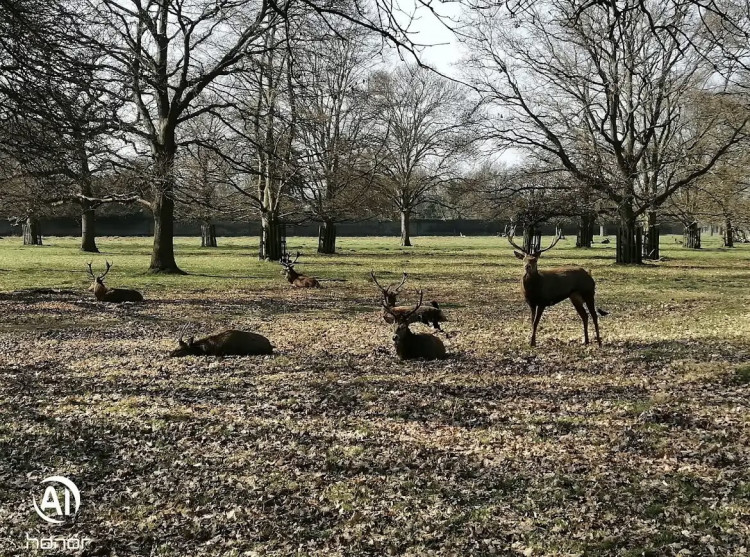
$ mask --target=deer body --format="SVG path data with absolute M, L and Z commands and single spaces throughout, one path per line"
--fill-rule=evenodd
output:
M 96 300 L 111 303 L 134 302 L 142 302 L 144 299 L 141 293 L 132 289 L 123 289 L 119 288 L 111 289 L 107 288 L 104 283 L 104 279 L 113 265 L 107 261 L 106 264 L 106 270 L 103 274 L 98 276 L 94 275 L 90 262 L 88 266 L 89 273 L 93 280 L 92 289 Z
M 398 325 L 393 337 L 394 344 L 398 357 L 402 360 L 422 358 L 427 359 L 442 359 L 446 357 L 446 350 L 444 345 L 440 339 L 428 333 L 420 333 L 416 334 L 410 331 L 408 323 L 402 323 Z
M 436 301 L 431 301 L 431 307 L 421 307 L 408 318 L 408 323 L 413 323 L 420 322 L 426 325 L 430 325 L 437 330 L 441 330 L 440 322 L 448 321 Z M 392 324 L 396 322 L 396 316 L 402 316 L 408 314 L 413 308 L 406 306 L 397 306 L 389 308 L 392 313 L 388 313 L 387 311 L 383 310 L 383 317 L 386 323 Z
M 272 354 L 272 345 L 266 337 L 255 333 L 237 330 L 227 330 L 220 333 L 194 341 L 192 337 L 186 342 L 180 339 L 178 348 L 169 354 L 173 357 L 178 357 L 191 355 L 198 356 L 224 356 L 235 355 L 239 356 L 254 355 L 265 355 Z
M 297 288 L 319 288 L 320 285 L 316 278 L 303 275 L 297 272 L 292 268 L 285 268 L 284 273 L 286 278 L 291 285 Z
M 548 269 L 540 271 L 537 267 L 538 259 L 543 252 L 552 248 L 561 239 L 559 234 L 548 248 L 531 253 L 526 252 L 512 241 L 512 235 L 508 235 L 508 240 L 518 251 L 513 252 L 516 257 L 523 260 L 525 272 L 522 278 L 521 283 L 525 299 L 531 311 L 532 329 L 530 345 L 535 347 L 537 328 L 545 309 L 569 298 L 583 323 L 585 344 L 589 343 L 588 327 L 589 313 L 594 323 L 597 344 L 602 345 L 597 314 L 604 316 L 608 314 L 595 306 L 595 281 L 587 271 L 580 267 L 565 267 Z
M 313 277 L 309 277 L 298 272 L 293 268 L 300 255 L 298 251 L 295 258 L 292 262 L 282 260 L 281 264 L 283 267 L 283 273 L 288 281 L 293 287 L 300 288 L 318 288 L 321 286 L 318 280 Z
M 383 288 L 378 282 L 372 270 L 370 274 L 376 286 L 380 289 L 382 296 L 383 314 L 383 318 L 386 323 L 393 324 L 404 320 L 405 317 L 407 323 L 413 323 L 420 322 L 426 325 L 431 325 L 437 330 L 441 330 L 440 323 L 447 321 L 447 319 L 436 301 L 431 301 L 431 307 L 427 306 L 423 307 L 421 305 L 415 309 L 407 306 L 396 306 L 398 293 L 403 286 L 406 280 L 408 275 L 404 272 L 400 284 L 394 289 L 394 284 L 390 284 L 387 288 Z

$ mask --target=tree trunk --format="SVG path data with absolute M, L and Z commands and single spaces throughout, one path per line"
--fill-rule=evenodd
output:
M 23 245 L 42 245 L 42 239 L 39 222 L 35 217 L 29 216 L 22 225 L 23 239 Z
M 576 247 L 583 248 L 591 248 L 593 240 L 595 215 L 588 213 L 580 216 L 579 227 L 576 243 Z
M 651 260 L 658 260 L 660 257 L 659 249 L 660 235 L 659 225 L 657 222 L 657 213 L 651 210 L 648 214 L 648 225 L 644 240 L 644 249 L 643 258 Z
M 724 247 L 734 247 L 734 232 L 731 220 L 728 217 L 725 222 L 724 245 Z
M 271 213 L 267 213 L 262 216 L 262 223 L 259 254 L 259 260 L 270 261 L 280 261 L 283 255 L 282 240 L 282 225 L 279 220 L 278 215 Z
M 620 210 L 620 220 L 617 234 L 616 251 L 616 262 L 622 264 L 642 264 L 642 229 L 638 224 L 632 208 L 624 204 Z
M 96 242 L 95 217 L 95 212 L 89 201 L 83 200 L 81 204 L 82 205 L 81 226 L 81 251 L 93 253 L 98 253 L 99 251 Z
M 600 236 L 604 237 L 606 234 L 605 226 L 603 224 L 599 226 L 600 230 Z
M 683 243 L 686 248 L 693 249 L 701 249 L 701 231 L 699 226 L 697 222 L 693 222 L 684 227 L 683 239 Z
M 336 224 L 326 219 L 319 228 L 319 236 L 318 253 L 325 254 L 335 254 L 336 240 Z
M 411 246 L 410 235 L 410 211 L 405 210 L 401 212 L 401 246 Z
M 217 243 L 215 225 L 208 221 L 201 224 L 201 247 L 217 247 Z
M 149 271 L 153 273 L 180 274 L 186 274 L 177 267 L 174 255 L 174 201 L 166 191 L 157 194 L 153 207 L 154 225 L 154 239 L 152 255 Z
M 523 248 L 528 253 L 533 253 L 541 249 L 541 233 L 537 231 L 536 227 L 533 225 L 529 225 L 524 228 L 523 235 Z

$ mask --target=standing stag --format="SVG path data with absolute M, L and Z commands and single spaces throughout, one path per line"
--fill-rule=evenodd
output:
M 143 297 L 141 293 L 135 290 L 118 288 L 112 289 L 106 287 L 104 283 L 104 279 L 113 265 L 106 261 L 106 269 L 104 273 L 98 276 L 95 275 L 92 269 L 92 263 L 88 263 L 88 272 L 93 281 L 91 288 L 97 300 L 99 301 L 115 303 L 130 302 L 138 302 L 143 301 Z
M 382 296 L 382 303 L 384 307 L 383 316 L 384 320 L 388 323 L 396 323 L 394 316 L 410 314 L 410 319 L 409 323 L 421 322 L 427 325 L 432 325 L 435 330 L 442 330 L 439 323 L 447 321 L 447 319 L 436 301 L 431 301 L 431 307 L 421 307 L 415 312 L 408 306 L 396 306 L 398 294 L 407 279 L 407 273 L 403 273 L 401 283 L 394 289 L 394 284 L 390 284 L 387 288 L 383 288 L 378 282 L 372 270 L 370 274 L 374 284 L 380 289 Z
M 410 320 L 420 309 L 423 297 L 423 293 L 419 290 L 419 301 L 413 309 L 405 313 L 394 313 L 390 307 L 383 302 L 384 311 L 389 312 L 396 324 L 393 340 L 398 357 L 402 360 L 419 358 L 430 359 L 442 359 L 446 357 L 446 350 L 441 340 L 429 333 L 412 333 L 409 328 Z
M 282 272 L 291 285 L 298 288 L 319 288 L 320 284 L 316 278 L 301 274 L 294 270 L 294 266 L 301 255 L 299 251 L 298 251 L 294 260 L 290 262 L 288 260 L 284 261 L 283 260 L 279 263 L 285 268 Z
M 569 298 L 577 311 L 583 323 L 585 344 L 589 344 L 587 308 L 593 320 L 598 344 L 602 345 L 599 329 L 597 312 L 603 316 L 609 313 L 595 307 L 595 281 L 587 271 L 580 267 L 567 267 L 548 269 L 541 271 L 537 268 L 538 260 L 542 253 L 553 248 L 562 237 L 558 234 L 549 247 L 529 253 L 513 242 L 513 236 L 511 232 L 507 237 L 510 244 L 519 251 L 513 251 L 516 257 L 523 260 L 525 272 L 521 281 L 525 299 L 531 310 L 532 327 L 531 346 L 535 346 L 537 327 L 545 309 Z

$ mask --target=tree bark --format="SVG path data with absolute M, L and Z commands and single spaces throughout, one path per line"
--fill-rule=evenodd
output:
M 623 204 L 620 210 L 620 218 L 617 236 L 616 251 L 616 262 L 622 264 L 642 264 L 642 232 L 641 228 L 638 224 L 633 210 L 630 206 Z
M 280 261 L 283 255 L 282 240 L 282 225 L 279 220 L 278 215 L 271 213 L 267 213 L 262 216 L 262 223 L 259 253 L 259 260 L 270 261 Z
M 150 273 L 179 274 L 187 274 L 176 265 L 174 253 L 174 200 L 172 196 L 174 189 L 174 158 L 176 151 L 176 146 L 173 139 L 165 139 L 160 144 L 159 149 L 160 153 L 156 158 L 157 175 L 155 176 L 154 197 L 152 208 L 154 219 L 154 240 L 151 261 L 149 269 Z
M 81 221 L 81 251 L 93 253 L 100 253 L 96 244 L 95 216 L 95 212 L 89 201 L 83 200 L 81 203 L 82 208 Z
M 201 247 L 217 247 L 217 241 L 216 234 L 215 225 L 208 221 L 201 224 Z
M 326 219 L 319 228 L 319 236 L 318 253 L 325 254 L 335 254 L 336 240 L 336 224 Z
M 578 235 L 576 241 L 576 247 L 583 248 L 591 248 L 593 241 L 595 215 L 588 213 L 580 216 Z
M 734 247 L 734 233 L 733 226 L 731 221 L 728 217 L 725 222 L 724 247 Z
M 23 245 L 42 245 L 42 239 L 39 222 L 35 217 L 29 216 L 22 225 L 23 237 Z
M 401 246 L 411 246 L 410 235 L 410 219 L 411 213 L 407 210 L 403 210 L 401 213 Z
M 541 249 L 541 233 L 537 231 L 536 227 L 533 225 L 529 225 L 524 228 L 523 235 L 523 248 L 528 253 L 533 253 Z
M 683 239 L 683 243 L 686 248 L 693 249 L 701 249 L 701 231 L 699 226 L 697 222 L 693 222 L 684 227 Z
M 659 225 L 657 222 L 657 213 L 654 211 L 649 211 L 647 216 L 648 220 L 648 225 L 646 234 L 644 240 L 644 251 L 643 258 L 651 260 L 658 260 L 660 257 L 659 249 L 660 235 Z

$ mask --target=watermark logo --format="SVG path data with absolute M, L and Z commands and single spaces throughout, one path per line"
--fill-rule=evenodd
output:
M 46 486 L 39 505 L 35 497 L 33 499 L 34 509 L 40 518 L 51 524 L 62 524 L 67 520 L 75 516 L 80 506 L 80 493 L 76 485 L 70 480 L 63 476 L 51 476 L 42 480 L 41 484 Z

